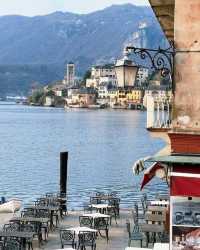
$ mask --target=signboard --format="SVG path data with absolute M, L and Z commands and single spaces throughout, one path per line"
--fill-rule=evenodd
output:
M 173 172 L 171 174 L 171 193 L 170 200 L 171 210 L 170 223 L 171 227 L 170 234 L 170 250 L 200 250 L 200 176 L 198 168 L 191 167 L 185 166 L 185 168 L 185 170 L 183 166 L 173 168 Z
M 192 197 L 188 197 L 172 196 L 171 199 L 171 206 L 172 210 L 171 217 L 171 249 L 174 250 L 200 250 L 200 198 Z

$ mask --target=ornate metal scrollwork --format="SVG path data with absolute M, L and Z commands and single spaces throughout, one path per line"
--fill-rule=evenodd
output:
M 173 42 L 170 42 L 170 47 L 166 49 L 163 49 L 159 47 L 157 50 L 155 49 L 140 48 L 129 46 L 126 47 L 125 51 L 129 54 L 135 53 L 134 54 L 139 56 L 140 59 L 149 61 L 149 65 L 150 63 L 153 70 L 157 70 L 161 71 L 161 75 L 164 77 L 166 77 L 170 75 L 172 76 L 173 74 L 173 64 L 175 53 L 174 45 Z

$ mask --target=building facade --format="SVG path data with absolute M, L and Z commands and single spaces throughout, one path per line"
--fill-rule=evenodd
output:
M 127 93 L 126 95 L 127 99 L 127 102 L 130 104 L 139 104 L 143 103 L 143 101 L 144 91 L 142 89 L 138 88 L 132 88 L 134 89 L 130 89 Z
M 86 87 L 89 87 L 98 88 L 98 86 L 102 84 L 106 84 L 115 86 L 117 82 L 116 75 L 114 67 L 114 65 L 110 64 L 106 64 L 108 65 L 94 66 L 91 69 L 91 77 L 87 79 L 86 80 Z
M 100 79 L 98 78 L 103 77 L 116 78 L 115 69 L 114 70 L 114 65 L 110 64 L 106 64 L 108 65 L 94 66 L 91 68 L 91 79 Z

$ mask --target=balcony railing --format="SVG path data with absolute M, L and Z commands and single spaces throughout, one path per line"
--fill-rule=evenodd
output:
M 147 102 L 147 129 L 151 131 L 159 132 L 163 131 L 167 131 L 171 129 L 171 100 L 167 99 L 160 99 L 149 96 Z

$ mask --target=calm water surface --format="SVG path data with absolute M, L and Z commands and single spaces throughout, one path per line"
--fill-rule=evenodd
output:
M 6 105 L 1 103 L 0 108 L 0 136 L 1 140 L 0 147 L 0 196 L 13 197 L 21 197 L 26 203 L 46 192 L 59 190 L 59 153 L 62 151 L 69 151 L 69 169 L 68 188 L 69 206 L 72 208 L 77 208 L 81 206 L 84 201 L 88 201 L 89 195 L 96 190 L 109 191 L 113 190 L 117 191 L 122 201 L 122 206 L 127 207 L 132 205 L 134 200 L 138 199 L 140 194 L 139 191 L 141 176 L 137 177 L 133 176 L 132 171 L 132 166 L 135 160 L 141 157 L 153 154 L 163 147 L 164 143 L 160 140 L 151 138 L 149 134 L 145 129 L 146 117 L 146 113 L 138 111 L 81 110 L 68 110 L 48 108 L 31 107 L 16 105 Z M 144 190 L 153 196 L 157 191 L 165 192 L 166 188 L 165 184 L 155 180 Z

